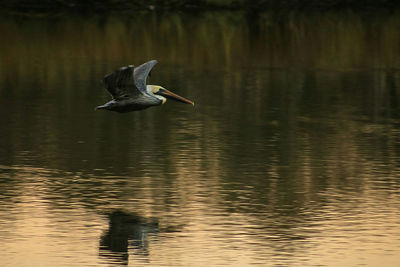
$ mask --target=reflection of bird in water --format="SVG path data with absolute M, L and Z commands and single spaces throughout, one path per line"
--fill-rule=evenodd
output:
M 96 109 L 104 109 L 119 112 L 127 112 L 141 110 L 153 106 L 164 104 L 168 98 L 185 103 L 194 105 L 194 102 L 184 98 L 160 86 L 154 85 L 146 85 L 147 76 L 148 76 L 151 70 L 157 62 L 156 60 L 151 60 L 137 67 L 131 65 L 123 67 L 104 77 L 104 81 L 106 88 L 112 96 L 114 98 L 103 105 L 96 107 Z
M 117 210 L 108 215 L 109 219 L 109 228 L 105 234 L 101 237 L 100 244 L 100 255 L 111 259 L 113 262 L 121 264 L 128 264 L 128 247 L 133 248 L 138 255 L 147 256 L 148 252 L 148 234 L 155 234 L 159 232 L 159 227 L 158 222 L 148 222 L 143 218 L 135 214 L 130 214 Z

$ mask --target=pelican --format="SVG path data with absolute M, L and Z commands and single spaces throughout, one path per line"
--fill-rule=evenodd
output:
M 103 109 L 123 113 L 133 111 L 142 110 L 150 107 L 164 104 L 168 98 L 188 104 L 194 105 L 194 102 L 178 95 L 158 85 L 146 85 L 147 75 L 148 77 L 151 70 L 158 61 L 156 60 L 152 60 L 136 67 L 132 65 L 122 67 L 112 73 L 105 76 L 103 81 L 107 90 L 111 95 L 113 99 L 103 105 L 97 106 L 96 109 Z

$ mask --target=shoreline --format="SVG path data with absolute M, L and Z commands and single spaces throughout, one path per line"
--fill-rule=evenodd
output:
M 307 12 L 330 11 L 358 11 L 362 12 L 381 11 L 392 11 L 400 8 L 400 1 L 392 0 L 378 0 L 362 1 L 358 0 L 314 1 L 288 0 L 284 1 L 274 0 L 259 0 L 251 1 L 239 0 L 235 1 L 231 0 L 223 1 L 210 0 L 196 1 L 191 0 L 171 1 L 145 1 L 143 0 L 135 1 L 49 1 L 33 2 L 20 0 L 14 1 L 4 1 L 0 2 L 0 9 L 2 12 L 21 13 L 40 13 L 44 14 L 57 13 L 72 13 L 81 14 L 119 12 L 123 13 L 132 12 L 167 12 L 171 11 L 176 12 L 196 12 L 219 11 L 241 11 L 251 13 L 255 13 L 268 11 L 281 12 Z

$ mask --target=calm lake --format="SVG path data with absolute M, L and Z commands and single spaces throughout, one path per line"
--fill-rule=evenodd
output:
M 384 13 L 329 13 L 289 14 L 225 12 L 213 13 L 160 13 L 146 12 L 137 14 L 28 16 L 4 14 L 0 15 L 0 157 L 0 263 L 5 266 L 258 266 L 400 266 L 400 12 Z M 196 102 L 195 107 L 170 100 L 162 106 L 125 114 L 93 110 L 110 99 L 101 82 L 103 76 L 124 65 L 138 65 L 152 59 L 159 59 L 149 80 Z

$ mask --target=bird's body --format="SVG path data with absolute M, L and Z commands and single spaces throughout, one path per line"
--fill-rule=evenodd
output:
M 122 113 L 127 112 L 142 110 L 146 108 L 163 104 L 166 102 L 166 98 L 170 98 L 181 102 L 194 105 L 195 103 L 171 92 L 160 86 L 154 85 L 146 85 L 147 76 L 148 76 L 151 70 L 157 62 L 156 60 L 151 60 L 137 67 L 130 65 L 119 69 L 105 76 L 103 81 L 108 91 L 112 95 L 113 99 L 103 105 L 96 107 L 96 109 L 104 109 Z

